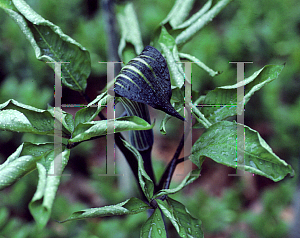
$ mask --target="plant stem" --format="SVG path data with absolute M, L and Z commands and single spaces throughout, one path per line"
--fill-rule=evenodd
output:
M 180 159 L 180 161 L 178 158 L 184 145 L 184 134 L 183 134 L 180 142 L 173 157 L 171 161 L 168 165 L 165 171 L 162 176 L 155 192 L 156 192 L 164 188 L 169 188 L 172 177 L 176 167 L 178 163 L 182 162 L 183 160 Z

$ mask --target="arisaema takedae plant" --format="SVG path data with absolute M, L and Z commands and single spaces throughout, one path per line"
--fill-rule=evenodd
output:
M 117 15 L 121 31 L 121 40 L 118 48 L 119 56 L 125 63 L 115 79 L 113 88 L 108 87 L 85 107 L 76 112 L 75 118 L 70 114 L 57 107 L 41 110 L 12 99 L 0 104 L 0 129 L 14 132 L 56 136 L 57 124 L 61 128 L 60 132 L 64 140 L 58 148 L 53 142 L 43 143 L 23 142 L 0 167 L 0 188 L 4 189 L 35 169 L 39 175 L 37 189 L 29 205 L 29 209 L 39 228 L 43 229 L 49 221 L 53 204 L 63 171 L 72 157 L 70 151 L 79 144 L 108 134 L 107 124 L 112 123 L 114 127 L 115 141 L 131 168 L 141 191 L 141 198 L 133 197 L 114 205 L 77 211 L 63 222 L 88 218 L 136 214 L 150 209 L 151 213 L 141 229 L 140 237 L 168 237 L 163 218 L 167 216 L 181 237 L 203 237 L 201 221 L 193 217 L 183 204 L 170 197 L 197 179 L 199 175 L 203 161 L 208 158 L 230 167 L 236 168 L 237 164 L 235 159 L 238 122 L 226 120 L 236 114 L 235 107 L 197 107 L 197 104 L 208 105 L 235 105 L 237 100 L 236 92 L 238 85 L 219 87 L 192 101 L 189 106 L 185 104 L 185 75 L 183 67 L 179 62 L 187 59 L 208 72 L 211 77 L 219 73 L 208 67 L 194 56 L 182 52 L 182 46 L 192 39 L 195 34 L 209 22 L 228 4 L 231 0 L 220 0 L 214 6 L 210 0 L 197 12 L 187 20 L 193 1 L 177 0 L 170 12 L 157 28 L 149 46 L 143 47 L 137 19 L 132 3 L 128 3 L 118 9 Z M 32 46 L 37 59 L 48 63 L 54 70 L 58 62 L 69 62 L 60 64 L 62 85 L 78 92 L 88 100 L 86 93 L 87 79 L 91 72 L 91 64 L 90 53 L 76 41 L 62 32 L 60 28 L 38 14 L 23 0 L 0 0 L 0 6 L 18 25 Z M 184 118 L 184 107 L 189 107 L 196 122 L 193 126 L 205 128 L 205 132 L 194 143 L 189 155 L 185 158 L 178 158 L 184 143 L 184 135 L 173 157 L 159 181 L 155 181 L 152 164 L 151 151 L 154 141 L 152 128 L 154 127 L 148 109 L 148 105 L 165 113 L 165 118 L 160 122 L 160 129 L 163 134 L 168 133 L 165 128 L 170 118 L 174 117 L 186 123 L 191 123 L 191 118 Z M 238 125 L 243 126 L 245 133 L 244 161 L 243 170 L 264 176 L 275 181 L 280 181 L 288 174 L 294 174 L 291 166 L 277 156 L 257 132 L 245 125 Z M 267 65 L 244 80 L 245 104 L 252 95 L 266 84 L 277 78 L 284 66 L 280 65 Z M 191 160 L 197 167 L 186 176 L 178 186 L 170 188 L 171 179 L 176 166 L 187 159 Z M 101 111 L 113 100 L 123 105 L 126 112 L 119 118 L 105 118 Z M 59 175 L 50 176 L 57 163 L 56 157 L 61 157 Z M 130 141 L 126 141 L 121 132 L 129 131 Z M 94 121 L 97 116 L 102 120 Z

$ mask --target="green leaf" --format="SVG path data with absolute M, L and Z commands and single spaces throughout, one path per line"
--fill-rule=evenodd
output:
M 31 44 L 35 52 L 36 58 L 45 62 L 66 62 L 70 62 L 61 64 L 62 81 L 65 86 L 77 91 L 84 92 L 87 84 L 86 80 L 91 71 L 91 62 L 89 52 L 77 42 L 68 36 L 64 34 L 60 28 L 49 21 L 44 19 L 39 15 L 23 0 L 13 0 L 14 5 L 19 11 L 12 10 L 2 5 L 2 7 L 19 26 Z M 49 66 L 54 69 L 56 65 L 53 63 L 49 63 Z
M 91 102 L 84 108 L 83 108 L 76 112 L 75 119 L 75 127 L 76 127 L 81 123 L 89 122 L 93 120 L 103 109 L 107 107 L 107 104 L 111 102 L 114 98 L 114 97 L 105 92 L 99 95 Z M 94 107 L 95 104 L 97 104 L 97 107 Z
M 185 94 L 185 88 L 184 87 L 180 88 L 174 88 L 172 91 L 172 95 L 171 102 L 173 102 L 172 105 L 178 113 L 183 109 L 183 106 L 181 106 L 185 104 L 184 92 Z M 166 129 L 166 125 L 167 123 L 172 117 L 167 114 L 166 114 L 162 121 L 161 122 L 160 127 L 160 131 L 163 135 L 167 134 Z
M 85 122 L 87 123 L 80 123 L 75 129 L 73 134 L 73 138 L 68 141 L 72 143 L 74 142 L 78 142 L 87 140 L 93 137 L 95 137 L 107 134 L 107 130 L 108 124 L 112 125 L 114 128 L 114 133 L 123 132 L 121 131 L 140 130 L 148 130 L 153 128 L 154 126 L 154 122 L 151 126 L 149 123 L 142 119 L 138 117 L 134 116 L 129 116 L 131 117 L 121 117 L 114 120 L 114 119 L 105 120 L 99 121 Z
M 171 80 L 172 84 L 172 89 L 177 88 L 181 88 L 184 84 L 184 73 L 180 63 L 175 63 L 180 61 L 178 56 L 178 52 L 176 47 L 174 47 L 172 52 L 169 50 L 167 46 L 162 43 L 160 43 L 160 45 L 166 58 L 168 65 L 170 69 Z
M 176 46 L 175 39 L 172 37 L 164 26 L 161 27 L 161 32 L 159 36 L 158 43 L 162 43 L 163 44 L 170 50 L 171 50 Z
M 212 4 L 212 0 L 209 0 L 198 12 L 193 15 L 187 20 L 181 24 L 175 27 L 174 29 L 180 29 L 185 28 L 189 26 L 195 22 L 201 17 L 208 11 Z
M 6 130 L 16 132 L 27 132 L 37 134 L 50 135 L 54 135 L 54 123 L 61 123 L 58 119 L 54 120 L 54 116 L 53 109 L 45 110 L 38 109 L 31 106 L 20 103 L 12 99 L 11 99 L 0 105 L 0 130 Z M 62 135 L 62 136 L 67 138 L 71 135 L 72 127 L 72 115 L 64 113 L 62 118 L 58 118 L 62 120 Z
M 143 49 L 143 46 L 141 34 L 139 27 L 138 21 L 134 8 L 133 3 L 129 2 L 131 3 L 127 3 L 124 7 L 119 7 L 117 14 L 118 22 L 120 26 L 121 32 L 121 38 L 118 50 L 119 57 L 126 63 L 131 59 L 130 57 L 124 57 L 124 50 L 126 49 L 126 45 L 129 43 L 133 45 L 135 49 L 135 54 L 140 54 Z M 131 55 L 133 56 L 132 59 L 136 55 Z
M 198 59 L 195 57 L 191 55 L 183 53 L 179 53 L 179 55 L 182 59 L 183 58 L 187 59 L 193 62 L 198 66 L 204 70 L 208 73 L 209 73 L 210 76 L 213 77 L 221 73 L 222 72 L 216 71 L 215 71 L 211 69 Z
M 75 122 L 75 127 L 76 127 L 80 124 L 92 121 L 97 115 L 98 108 L 96 107 L 89 107 L 87 106 L 77 111 L 75 115 L 75 119 L 74 124 Z
M 92 101 L 88 104 L 88 108 L 89 107 L 92 105 L 96 104 L 98 105 L 98 109 L 101 108 L 102 108 L 102 109 L 106 107 L 108 103 L 110 103 L 114 98 L 114 97 L 106 93 L 108 92 L 106 91 L 104 92 L 99 95 Z
M 0 105 L 0 127 L 2 130 L 6 130 L 20 132 L 28 132 L 40 134 L 53 134 L 53 128 L 54 130 L 53 121 L 53 116 L 47 111 L 38 109 L 18 102 L 12 99 L 11 99 Z
M 164 215 L 168 217 L 176 229 L 180 237 L 200 238 L 204 237 L 201 227 L 201 221 L 197 219 L 192 216 L 191 215 L 184 205 L 175 200 L 172 199 L 168 197 L 166 201 L 157 200 L 158 205 L 159 207 L 162 211 Z
M 56 115 L 57 119 L 59 116 L 59 121 L 60 119 L 63 127 L 63 131 L 68 131 L 66 132 L 69 136 L 71 132 L 72 134 L 74 130 L 74 122 L 73 115 L 70 114 L 66 112 L 61 110 L 60 108 L 56 109 L 59 110 L 58 114 Z M 53 107 L 49 107 L 47 111 L 49 111 L 54 118 L 55 116 L 55 110 L 57 110 Z
M 165 27 L 162 27 L 161 34 L 160 34 L 158 42 L 161 48 L 162 48 L 163 54 L 167 61 L 171 77 L 172 89 L 176 88 L 180 88 L 183 86 L 184 82 L 184 74 L 182 64 L 176 62 L 180 62 L 180 58 L 179 58 L 177 46 L 174 39 L 168 32 Z
M 89 122 L 93 120 L 103 109 L 107 107 L 107 104 L 111 102 L 114 98 L 114 97 L 105 92 L 99 95 L 91 102 L 84 108 L 76 112 L 75 119 L 75 127 L 76 127 L 81 123 Z M 97 107 L 91 107 L 95 105 L 96 103 L 97 105 Z
M 153 197 L 153 198 L 157 198 L 164 195 L 174 194 L 178 192 L 184 188 L 186 186 L 193 182 L 199 177 L 201 169 L 196 169 L 192 171 L 184 178 L 184 179 L 176 188 L 168 189 L 163 189 L 157 192 Z
M 167 237 L 166 234 L 166 232 L 163 220 L 160 210 L 158 208 L 156 209 L 155 209 L 153 213 L 147 220 L 144 224 L 141 229 L 140 238 L 150 238 L 148 237 L 155 238 L 160 237 L 164 238 Z
M 227 86 L 219 87 L 209 92 L 205 97 L 203 102 L 198 106 L 201 106 L 201 111 L 208 120 L 213 123 L 223 120 L 229 117 L 237 114 L 237 88 L 244 85 L 244 102 L 245 104 L 249 101 L 251 96 L 265 85 L 270 82 L 277 78 L 280 73 L 284 67 L 284 65 L 267 65 L 253 74 L 242 82 L 231 86 Z
M 138 172 L 139 182 L 143 192 L 148 200 L 149 201 L 152 199 L 154 190 L 154 184 L 150 177 L 149 177 L 144 168 L 144 162 L 142 157 L 136 148 L 135 148 L 130 144 L 127 141 L 123 140 L 124 145 L 135 155 L 135 157 L 138 161 Z
M 162 135 L 166 135 L 167 134 L 166 130 L 166 126 L 167 122 L 171 119 L 171 116 L 167 114 L 166 114 L 162 121 L 161 122 L 160 127 L 160 131 Z
M 39 179 L 37 189 L 29 205 L 29 209 L 37 224 L 40 229 L 43 229 L 47 223 L 50 217 L 53 203 L 60 181 L 62 172 L 66 165 L 67 165 L 70 154 L 70 150 L 64 148 L 66 147 L 58 148 L 61 152 L 60 155 L 62 160 L 59 162 L 57 155 L 58 155 L 52 146 L 52 150 L 45 154 L 43 159 L 37 162 L 37 167 L 39 175 Z
M 267 143 L 261 137 L 258 132 L 244 125 L 238 124 L 234 122 L 223 121 L 221 122 L 217 122 L 207 129 L 195 143 L 192 148 L 192 153 L 190 156 L 190 160 L 200 168 L 206 156 L 217 162 L 233 168 L 237 168 L 237 161 L 236 157 L 237 149 L 237 125 L 243 126 L 245 133 L 245 148 L 242 152 L 244 155 L 244 165 L 241 167 L 246 171 L 264 176 L 276 182 L 282 180 L 289 172 L 292 176 L 294 172 L 291 166 L 274 154 L 274 153 Z
M 62 112 L 62 123 L 65 128 L 71 133 L 73 133 L 74 129 L 74 120 L 72 115 L 63 111 Z
M 91 102 L 84 108 L 76 112 L 75 119 L 75 128 L 78 124 L 92 121 L 107 105 L 110 101 L 112 101 L 114 97 L 110 95 L 107 94 L 107 92 L 105 92 L 99 95 Z M 95 107 L 95 104 L 97 104 L 97 107 Z
M 62 223 L 68 221 L 84 219 L 89 218 L 93 218 L 109 216 L 122 215 L 135 214 L 140 213 L 147 210 L 151 208 L 146 203 L 139 199 L 134 197 L 130 198 L 125 201 L 115 205 L 106 206 L 98 208 L 92 208 L 79 211 L 75 212 L 67 219 L 63 221 L 62 222 Z
M 26 142 L 21 145 L 18 148 L 12 155 L 10 155 L 4 163 L 0 165 L 0 190 L 4 189 L 4 188 L 9 186 L 30 172 L 36 169 L 36 162 L 42 159 L 45 154 L 54 149 L 53 143 L 43 143 L 35 144 Z
M 193 128 L 194 127 L 197 126 L 200 124 L 201 128 L 200 126 L 201 129 L 202 125 L 207 129 L 208 128 L 213 124 L 209 121 L 208 120 L 195 105 L 191 104 L 192 110 L 192 112 L 198 122 L 199 123 L 194 124 Z
M 206 13 L 203 15 L 196 21 L 178 35 L 175 40 L 177 45 L 182 45 L 192 38 L 195 34 L 216 16 L 231 0 L 221 0 Z
M 173 7 L 167 17 L 163 20 L 161 24 L 165 24 L 168 22 L 169 22 L 173 29 L 177 27 L 179 25 L 185 20 L 193 6 L 195 0 L 177 0 L 173 6 Z

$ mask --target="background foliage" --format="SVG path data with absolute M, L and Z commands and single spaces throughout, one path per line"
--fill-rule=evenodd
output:
M 193 90 L 203 93 L 216 87 L 236 83 L 236 67 L 228 61 L 252 61 L 254 64 L 246 64 L 245 71 L 246 77 L 267 64 L 287 64 L 278 79 L 254 95 L 246 107 L 245 116 L 245 124 L 258 131 L 278 156 L 297 168 L 296 160 L 299 153 L 297 142 L 300 141 L 300 76 L 300 21 L 299 16 L 300 6 L 296 0 L 284 1 L 255 1 L 233 1 L 190 42 L 183 47 L 183 51 L 194 55 L 215 70 L 224 72 L 213 79 L 205 72 L 193 67 Z M 291 181 L 284 181 L 277 184 L 258 176 L 251 180 L 227 179 L 223 184 L 219 181 L 222 177 L 235 172 L 211 162 L 204 165 L 203 175 L 196 184 L 191 185 L 186 191 L 182 199 L 193 215 L 202 220 L 206 237 L 286 237 L 292 214 L 289 211 L 295 184 Z M 38 108 L 45 109 L 47 103 L 53 106 L 53 71 L 45 64 L 36 60 L 33 50 L 15 23 L 2 10 L 0 17 L 0 104 L 11 98 Z M 64 177 L 53 207 L 52 219 L 63 220 L 74 211 L 88 207 L 99 206 L 121 202 L 133 188 L 120 189 L 120 181 L 116 178 L 101 179 L 97 174 L 104 172 L 105 140 L 98 140 L 78 146 L 75 158 L 68 166 L 66 173 L 72 173 L 71 177 Z M 65 34 L 69 35 L 91 52 L 92 66 L 92 73 L 88 81 L 87 93 L 96 96 L 106 83 L 106 68 L 97 62 L 106 60 L 106 49 L 107 39 L 104 33 L 104 27 L 100 3 L 96 1 L 45 1 L 27 0 L 28 4 L 42 16 L 62 28 Z M 4 237 L 37 237 L 36 228 L 27 206 L 35 191 L 37 174 L 33 172 L 11 187 L 0 192 L 0 234 Z M 138 228 L 145 219 L 145 214 L 138 214 L 133 216 L 109 219 L 100 219 L 59 224 L 52 220 L 40 237 L 137 237 L 139 233 Z M 134 5 L 142 32 L 143 44 L 147 45 L 156 27 L 165 17 L 175 1 L 142 1 L 136 0 Z M 1 164 L 24 141 L 37 142 L 36 135 L 11 133 L 0 131 L 0 160 Z M 174 132 L 161 139 L 156 125 L 157 141 L 170 141 L 162 146 L 156 145 L 154 155 L 156 157 L 155 170 L 159 174 L 170 155 L 162 153 L 167 150 L 175 151 L 171 144 L 178 144 L 171 138 L 179 137 L 172 128 L 167 129 Z M 62 95 L 69 95 L 62 98 L 63 103 L 80 103 L 78 95 L 65 88 Z M 194 5 L 195 11 L 205 3 L 198 1 Z M 168 125 L 174 129 L 177 125 L 175 121 Z M 199 206 L 198 212 L 189 207 Z M 249 195 L 246 191 L 250 189 L 254 192 Z M 155 116 L 160 117 L 159 113 L 153 112 Z M 107 232 L 114 230 L 114 235 Z M 272 205 L 276 200 L 278 205 Z

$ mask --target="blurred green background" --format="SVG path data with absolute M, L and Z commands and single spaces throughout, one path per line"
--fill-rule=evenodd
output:
M 192 86 L 194 91 L 203 94 L 217 86 L 232 84 L 236 83 L 236 65 L 228 62 L 237 61 L 250 61 L 254 63 L 245 65 L 245 78 L 267 64 L 285 64 L 285 68 L 278 78 L 253 96 L 245 109 L 245 124 L 258 131 L 269 144 L 277 155 L 291 164 L 298 172 L 300 130 L 300 5 L 297 0 L 239 1 L 233 0 L 221 13 L 182 48 L 181 52 L 192 54 L 214 70 L 223 71 L 221 75 L 212 78 L 203 70 L 193 67 Z M 121 202 L 128 197 L 128 193 L 120 188 L 120 180 L 115 177 L 105 177 L 97 176 L 105 170 L 105 140 L 99 140 L 83 143 L 71 153 L 71 159 L 65 171 L 73 176 L 63 178 L 53 207 L 52 218 L 44 231 L 38 232 L 28 209 L 28 204 L 35 192 L 37 181 L 37 173 L 31 173 L 12 186 L 0 192 L 0 237 L 111 237 L 115 238 L 139 237 L 139 228 L 148 215 L 142 214 L 125 217 L 89 220 L 59 224 L 54 220 L 63 220 L 76 210 Z M 175 197 L 185 204 L 194 216 L 202 220 L 205 237 L 273 237 L 286 237 L 293 218 L 292 202 L 297 176 L 293 179 L 288 178 L 276 184 L 259 176 L 240 178 L 228 178 L 227 174 L 235 171 L 205 160 L 202 177 Z M 0 8 L 0 104 L 11 98 L 21 102 L 45 110 L 48 104 L 53 105 L 54 72 L 46 64 L 37 60 L 30 45 L 16 24 Z M 87 94 L 93 99 L 106 84 L 106 67 L 99 65 L 99 61 L 106 61 L 107 49 L 107 40 L 100 1 L 94 0 L 61 0 L 25 1 L 37 12 L 46 19 L 61 27 L 63 31 L 90 51 L 92 62 L 92 73 L 88 80 Z M 150 43 L 154 31 L 172 8 L 175 1 L 137 0 L 133 1 L 138 18 L 145 46 Z M 52 140 L 48 137 L 0 131 L 0 160 L 1 164 L 24 141 L 39 142 Z M 172 137 L 181 137 L 173 132 L 163 137 L 159 134 L 158 123 L 155 127 L 155 138 L 165 144 L 165 147 L 156 144 L 154 150 L 156 174 L 162 174 L 166 161 L 170 160 L 178 143 L 173 143 Z M 63 88 L 63 103 L 84 103 L 78 94 Z M 192 10 L 193 14 L 204 5 L 206 1 L 196 1 Z M 172 132 L 179 125 L 174 122 L 166 130 Z M 178 237 L 172 230 L 169 237 Z M 161 152 L 166 149 L 171 151 L 167 154 Z M 117 4 L 123 4 L 127 1 L 117 1 Z

